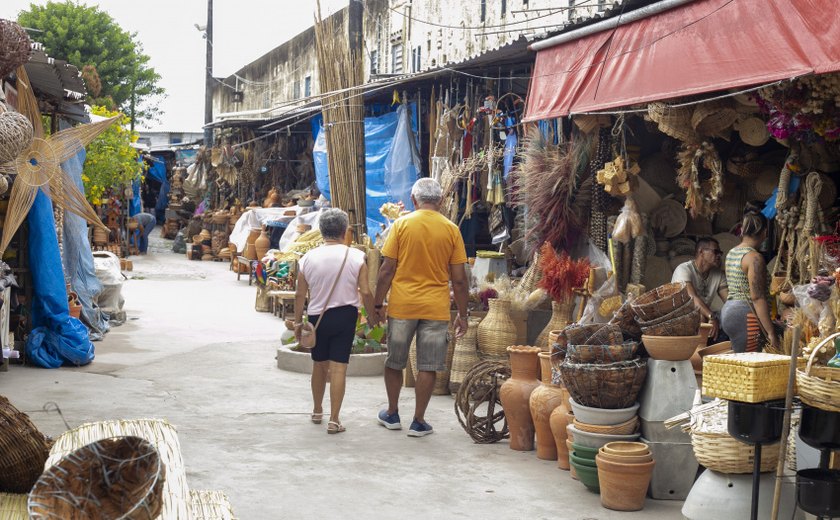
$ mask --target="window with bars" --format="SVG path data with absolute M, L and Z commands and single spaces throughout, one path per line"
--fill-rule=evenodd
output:
M 480 19 L 481 23 L 486 21 L 487 9 L 487 4 L 486 0 L 480 0 Z
M 418 46 L 412 50 L 412 72 L 419 72 L 422 67 L 422 46 Z
M 311 96 L 311 76 L 306 76 L 304 80 L 304 97 L 308 98 L 309 97 Z
M 391 72 L 397 74 L 403 72 L 403 46 L 401 42 L 392 44 L 391 49 Z
M 379 50 L 372 50 L 370 53 L 370 75 L 374 75 L 379 73 Z
M 299 80 L 295 80 L 293 84 L 293 91 L 292 95 L 293 99 L 299 99 L 301 96 L 301 84 Z

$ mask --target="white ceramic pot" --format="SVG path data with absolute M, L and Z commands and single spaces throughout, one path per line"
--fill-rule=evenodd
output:
M 623 423 L 629 420 L 636 415 L 639 408 L 638 402 L 631 407 L 619 409 L 608 409 L 589 407 L 577 403 L 570 397 L 569 402 L 576 419 L 581 422 L 594 425 L 615 425 Z
M 599 448 L 610 442 L 621 441 L 637 441 L 640 437 L 640 433 L 625 435 L 620 435 L 600 434 L 579 430 L 572 424 L 568 424 L 567 429 L 568 435 L 574 438 L 574 443 L 586 447 Z

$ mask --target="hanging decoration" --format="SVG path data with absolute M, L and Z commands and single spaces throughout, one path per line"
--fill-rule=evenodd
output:
M 641 170 L 637 163 L 629 159 L 620 156 L 612 161 L 605 164 L 603 169 L 599 170 L 596 175 L 597 182 L 602 186 L 607 193 L 615 197 L 625 197 L 634 189 L 638 182 L 637 178 Z
M 840 140 L 840 73 L 831 73 L 802 77 L 789 82 L 760 89 L 756 97 L 760 110 L 768 116 L 767 127 L 771 135 L 778 139 L 793 139 L 809 143 L 821 138 L 830 141 Z
M 684 143 L 677 157 L 680 166 L 677 179 L 680 187 L 686 190 L 686 197 L 685 208 L 689 210 L 692 217 L 712 217 L 718 210 L 720 199 L 723 193 L 723 168 L 721 159 L 715 147 L 707 140 L 699 144 Z

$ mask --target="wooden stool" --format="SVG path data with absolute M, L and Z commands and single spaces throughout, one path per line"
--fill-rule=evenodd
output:
M 287 316 L 294 316 L 295 295 L 295 291 L 286 291 L 276 290 L 268 293 L 271 300 L 275 315 L 280 317 L 285 320 Z

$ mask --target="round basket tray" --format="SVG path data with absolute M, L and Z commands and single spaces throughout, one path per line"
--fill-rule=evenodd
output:
M 30 519 L 54 519 L 79 520 L 93 518 L 105 518 L 135 520 L 152 520 L 160 514 L 163 502 L 162 491 L 165 478 L 164 466 L 156 449 L 150 443 L 139 437 L 128 436 L 100 440 L 87 445 L 69 454 L 43 473 L 30 493 L 28 504 Z
M 641 295 L 631 305 L 639 321 L 646 322 L 650 322 L 667 315 L 682 306 L 691 299 L 683 282 L 678 283 L 670 283 L 662 285 Z
M 698 463 L 711 470 L 727 474 L 747 474 L 752 473 L 755 454 L 754 446 L 738 441 L 728 433 L 727 421 L 728 411 L 726 401 L 721 401 L 721 404 L 706 412 L 700 417 L 693 418 L 690 433 L 692 446 Z M 778 443 L 762 445 L 761 472 L 775 471 L 778 461 Z
M 647 361 L 637 358 L 632 360 L 601 365 L 564 362 L 560 367 L 562 378 L 574 400 L 582 405 L 597 408 L 613 409 L 630 407 L 634 404 L 645 380 L 647 372 Z
M 656 319 L 647 321 L 636 318 L 640 328 L 655 326 L 662 323 L 685 315 L 690 313 L 696 309 L 696 306 L 691 298 L 687 302 L 670 312 Z
M 695 309 L 689 313 L 681 316 L 675 317 L 655 325 L 649 326 L 641 326 L 643 335 L 654 336 L 692 336 L 697 334 L 701 322 L 700 311 Z
M 638 342 L 623 343 L 600 345 L 568 345 L 566 349 L 566 359 L 571 363 L 582 363 L 607 364 L 631 360 L 635 357 L 638 349 Z
M 812 351 L 805 369 L 797 369 L 796 379 L 801 400 L 805 403 L 816 408 L 832 412 L 840 412 L 840 369 L 835 368 L 815 366 L 814 361 L 819 352 L 828 345 L 832 345 L 835 338 L 840 337 L 840 333 L 834 333 L 822 340 Z
M 0 489 L 16 493 L 28 493 L 41 474 L 45 463 L 49 455 L 49 441 L 34 425 L 26 414 L 20 411 L 15 407 L 4 397 L 0 395 Z
M 606 345 L 621 344 L 623 337 L 621 330 L 618 325 L 605 323 L 596 323 L 598 324 L 574 325 L 567 327 L 563 330 L 563 334 L 566 338 L 568 345 Z

